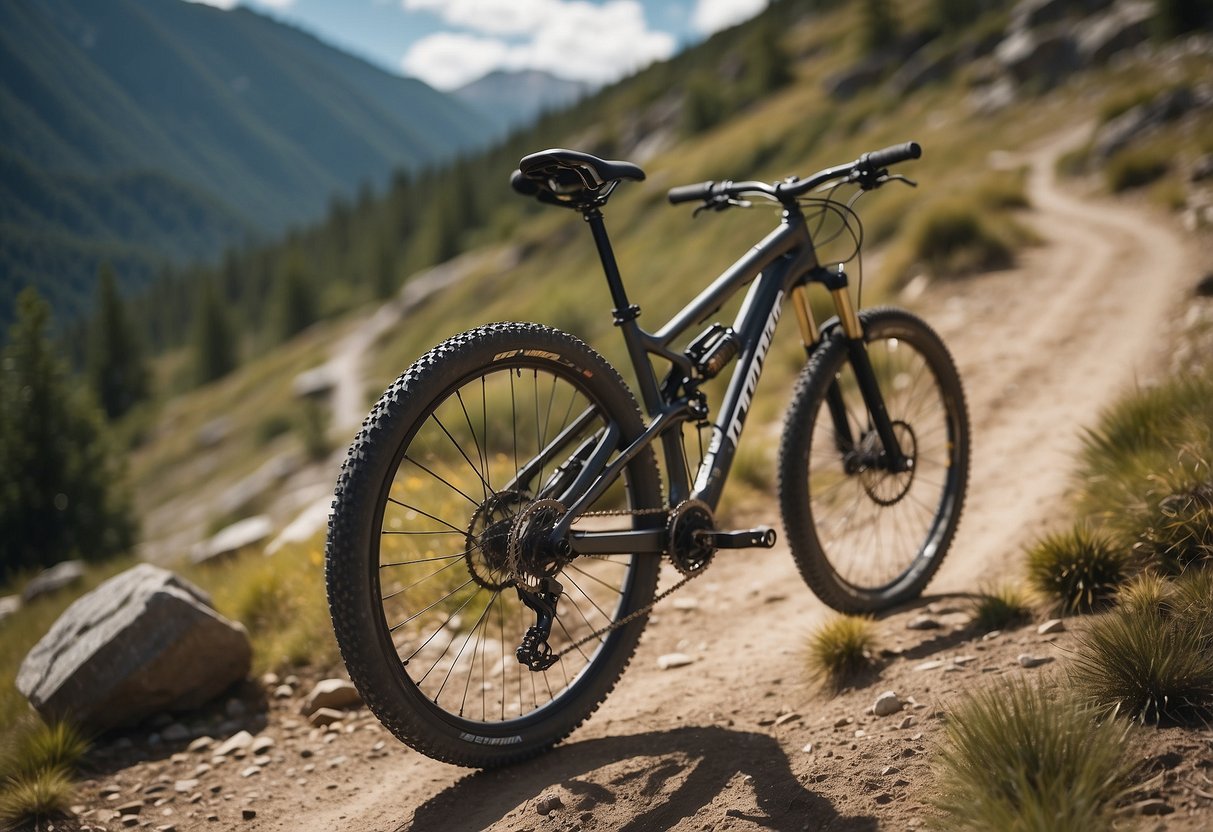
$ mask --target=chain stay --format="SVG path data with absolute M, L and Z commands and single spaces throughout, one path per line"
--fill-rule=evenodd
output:
M 649 613 L 656 605 L 695 578 L 705 570 L 701 570 L 684 577 L 672 586 L 655 596 L 652 601 L 622 618 L 592 632 L 555 654 L 555 660 L 559 659 L 607 633 L 614 631 Z M 623 510 L 607 510 L 582 513 L 579 517 L 608 516 L 649 516 L 661 514 L 669 514 L 669 510 L 662 508 L 653 509 Z

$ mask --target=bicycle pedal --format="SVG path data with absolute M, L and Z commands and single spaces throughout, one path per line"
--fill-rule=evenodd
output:
M 775 545 L 777 537 L 774 529 L 765 526 L 746 530 L 728 531 L 700 531 L 695 533 L 695 540 L 719 549 L 771 548 Z

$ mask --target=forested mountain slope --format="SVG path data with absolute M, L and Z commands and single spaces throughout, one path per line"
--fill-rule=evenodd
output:
M 166 0 L 15 0 L 0 5 L 0 198 L 0 323 L 7 319 L 13 295 L 25 283 L 35 283 L 63 311 L 76 311 L 88 296 L 99 260 L 111 260 L 125 284 L 145 282 L 161 261 L 216 257 L 224 246 L 252 234 L 270 234 L 320 216 L 334 193 L 350 194 L 363 182 L 379 184 L 397 167 L 415 170 L 485 141 L 488 124 L 468 107 L 416 80 L 396 77 L 324 44 L 309 35 L 242 8 L 230 11 Z

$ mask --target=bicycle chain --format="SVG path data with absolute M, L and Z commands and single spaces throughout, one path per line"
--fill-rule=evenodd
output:
M 684 577 L 672 586 L 658 594 L 646 605 L 630 613 L 622 618 L 594 631 L 568 646 L 555 655 L 557 660 L 604 634 L 614 631 L 649 613 L 658 603 L 678 590 L 707 570 L 701 570 Z M 649 516 L 659 514 L 669 514 L 669 510 L 662 508 L 655 509 L 621 510 L 607 510 L 591 512 L 584 512 L 578 517 L 611 516 Z

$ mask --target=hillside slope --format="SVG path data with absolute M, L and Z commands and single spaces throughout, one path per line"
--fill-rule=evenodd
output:
M 78 0 L 16 1 L 0 5 L 0 183 L 4 207 L 0 217 L 6 242 L 0 262 L 0 323 L 18 286 L 31 281 L 65 304 L 80 302 L 75 286 L 90 285 L 100 255 L 116 260 L 127 284 L 145 279 L 161 259 L 216 258 L 222 247 L 250 233 L 269 234 L 320 216 L 333 194 L 349 194 L 362 183 L 380 184 L 397 167 L 416 169 L 483 142 L 488 124 L 469 108 L 415 80 L 392 76 L 292 28 L 242 8 L 228 12 L 196 4 L 158 0 L 116 0 L 100 4 Z

